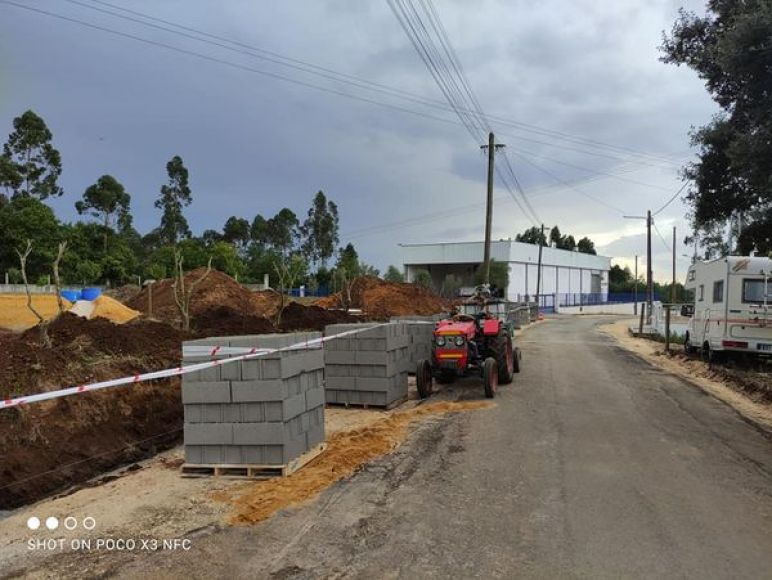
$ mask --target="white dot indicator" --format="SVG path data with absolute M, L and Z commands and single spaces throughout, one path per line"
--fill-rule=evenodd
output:
M 88 530 L 92 530 L 96 527 L 96 523 L 94 518 L 89 516 L 89 517 L 84 518 L 83 522 L 82 523 L 84 528 Z
M 46 519 L 46 527 L 50 530 L 56 530 L 59 526 L 59 522 L 58 518 L 51 516 Z
M 32 516 L 34 517 L 30 517 L 27 521 L 27 527 L 31 530 L 37 530 L 40 526 L 40 520 L 38 517 Z

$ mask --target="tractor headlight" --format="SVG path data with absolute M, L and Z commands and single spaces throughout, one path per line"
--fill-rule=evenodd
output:
M 446 342 L 445 338 L 441 336 L 439 336 L 435 339 L 437 347 L 438 346 L 444 346 Z
M 464 345 L 464 338 L 463 336 L 459 336 L 455 338 L 455 345 L 460 347 Z

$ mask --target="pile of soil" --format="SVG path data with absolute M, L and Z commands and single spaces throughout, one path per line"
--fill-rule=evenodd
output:
M 132 284 L 125 285 L 110 289 L 105 290 L 104 294 L 124 304 L 136 297 L 141 291 L 140 286 Z
M 13 508 L 74 484 L 80 483 L 117 466 L 149 456 L 179 441 L 181 435 L 182 409 L 178 378 L 99 391 L 0 411 L 0 458 L 0 509 Z M 9 397 L 35 393 L 175 366 L 179 363 L 184 334 L 165 323 L 141 320 L 119 325 L 100 318 L 89 320 L 65 313 L 49 326 L 52 348 L 41 346 L 38 328 L 32 328 L 22 334 L 0 334 L 0 351 L 4 353 L 0 376 L 0 396 Z
M 251 316 L 265 316 L 265 302 L 254 293 L 226 274 L 213 269 L 193 291 L 191 299 L 190 312 L 192 319 L 210 310 L 225 306 L 236 312 Z M 127 303 L 129 307 L 148 314 L 148 294 L 152 291 L 152 317 L 173 324 L 179 324 L 180 320 L 178 308 L 175 301 L 173 287 L 174 279 L 165 279 L 143 289 L 140 293 Z M 185 283 L 187 287 L 201 278 L 207 270 L 200 268 L 185 274 Z
M 376 277 L 359 277 L 352 283 L 350 308 L 362 309 L 369 318 L 375 320 L 387 320 L 392 316 L 415 315 L 432 315 L 448 309 L 450 304 L 441 297 L 435 294 L 429 289 L 415 284 L 387 282 Z M 340 292 L 319 300 L 314 304 L 326 308 L 340 308 L 344 302 Z
M 237 311 L 226 306 L 221 306 L 207 310 L 193 318 L 192 325 L 196 335 L 202 337 L 250 334 L 266 334 L 276 332 L 276 329 L 271 321 L 262 316 L 248 315 Z
M 290 332 L 302 330 L 312 330 L 323 331 L 325 326 L 331 324 L 357 322 L 362 320 L 341 310 L 329 310 L 316 305 L 306 306 L 296 302 L 292 302 L 284 308 L 281 316 L 280 329 L 285 332 Z

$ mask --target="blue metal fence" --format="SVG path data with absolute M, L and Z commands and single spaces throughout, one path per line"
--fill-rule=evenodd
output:
M 613 303 L 633 303 L 636 301 L 641 302 L 646 299 L 645 292 L 639 292 L 637 295 L 633 293 L 611 293 L 607 294 L 599 293 L 575 293 L 557 294 L 558 305 L 566 307 L 573 306 L 595 305 Z M 659 301 L 659 296 L 655 291 L 654 296 L 654 301 Z
M 326 286 L 321 286 L 314 290 L 307 287 L 304 290 L 304 296 L 309 297 L 325 297 L 329 295 L 331 290 Z M 295 297 L 300 297 L 301 293 L 301 288 L 294 288 L 289 291 L 289 295 Z

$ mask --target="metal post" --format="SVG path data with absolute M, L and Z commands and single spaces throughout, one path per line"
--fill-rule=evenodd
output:
M 665 330 L 665 348 L 668 353 L 670 350 L 670 329 L 671 311 L 669 305 L 666 309 Z
M 677 227 L 673 226 L 672 251 L 672 275 L 671 298 L 671 303 L 674 304 L 676 303 L 676 228 Z

